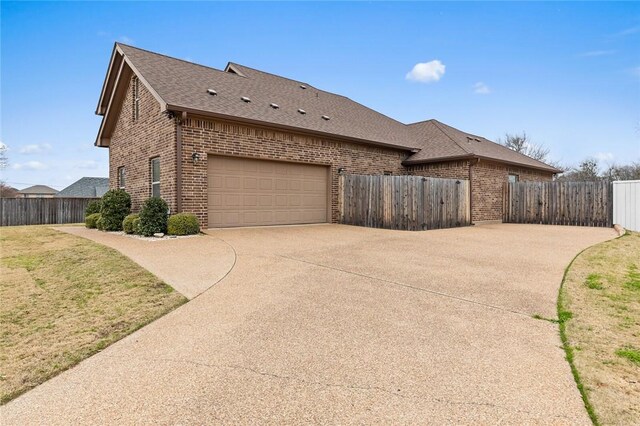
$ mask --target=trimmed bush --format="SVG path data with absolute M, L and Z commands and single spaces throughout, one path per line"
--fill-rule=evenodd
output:
M 101 218 L 103 222 L 104 230 L 109 231 L 118 231 L 122 230 L 122 224 L 125 217 L 130 214 L 131 202 L 130 195 L 123 190 L 117 189 L 107 191 L 102 198 L 101 209 Z
M 88 216 L 93 214 L 100 213 L 101 209 L 101 200 L 94 200 L 90 202 L 87 205 L 85 212 L 85 217 L 89 217 Z
M 87 216 L 86 215 L 85 222 L 85 226 L 90 229 L 95 229 L 97 226 L 97 221 L 100 219 L 101 215 L 100 213 L 94 213 Z
M 137 235 L 139 235 L 141 234 L 140 229 L 140 220 L 139 215 L 135 215 L 137 216 L 133 219 L 132 224 L 133 233 Z
M 164 200 L 158 197 L 151 197 L 146 200 L 143 205 L 139 215 L 140 223 L 140 233 L 145 236 L 153 236 L 154 233 L 166 233 L 167 229 L 167 219 L 168 205 Z
M 134 234 L 136 230 L 134 226 L 135 222 L 135 219 L 139 219 L 139 214 L 131 214 L 127 216 L 126 216 L 122 224 L 123 231 L 127 234 Z
M 96 221 L 96 228 L 99 230 L 104 231 L 105 229 L 104 219 L 103 218 L 101 214 L 100 215 Z
M 189 213 L 180 213 L 171 216 L 168 218 L 167 229 L 168 234 L 173 235 L 189 235 L 198 234 L 200 230 L 198 221 L 197 217 L 193 214 Z

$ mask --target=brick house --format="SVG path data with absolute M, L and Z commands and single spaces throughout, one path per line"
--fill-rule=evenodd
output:
M 328 222 L 338 221 L 338 173 L 413 175 L 469 179 L 471 183 L 473 222 L 501 219 L 503 183 L 509 180 L 550 180 L 559 170 L 478 136 L 466 133 L 434 120 L 406 125 L 344 97 L 320 90 L 306 83 L 281 77 L 230 62 L 223 71 L 116 43 L 101 93 L 96 113 L 103 116 L 95 146 L 109 148 L 109 181 L 112 188 L 122 188 L 131 194 L 134 211 L 148 196 L 161 196 L 169 205 L 172 212 L 191 212 L 197 215 L 203 227 L 218 227 Z

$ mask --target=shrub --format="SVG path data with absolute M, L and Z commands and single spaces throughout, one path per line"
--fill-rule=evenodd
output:
M 199 233 L 200 229 L 197 217 L 193 214 L 189 213 L 180 213 L 171 216 L 168 218 L 167 229 L 168 234 L 173 235 L 191 235 Z
M 101 215 L 100 213 L 92 213 L 94 214 L 89 214 L 85 219 L 85 226 L 90 229 L 95 229 L 97 226 L 97 221 L 100 219 Z
M 130 195 L 123 190 L 108 190 L 102 198 L 101 209 L 101 218 L 103 222 L 104 230 L 109 231 L 117 231 L 122 230 L 122 224 L 125 217 L 130 214 L 131 202 Z
M 86 217 L 93 214 L 100 213 L 101 207 L 101 200 L 94 200 L 90 202 L 87 205 L 85 212 L 85 217 Z
M 139 214 L 130 214 L 124 218 L 122 225 L 123 231 L 128 234 L 134 234 L 136 230 L 134 226 L 135 224 L 135 220 L 139 218 Z
M 132 224 L 133 233 L 139 235 L 141 234 L 140 227 L 140 220 L 139 215 L 135 215 L 137 216 L 133 219 Z
M 167 229 L 167 219 L 168 205 L 164 200 L 158 197 L 151 197 L 145 201 L 139 214 L 140 224 L 140 233 L 145 236 L 151 236 L 155 233 L 165 233 Z
M 104 219 L 103 218 L 101 214 L 100 215 L 96 221 L 96 228 L 99 230 L 104 231 L 105 229 Z

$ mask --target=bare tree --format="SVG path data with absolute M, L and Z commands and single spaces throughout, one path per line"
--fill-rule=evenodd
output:
M 571 168 L 560 176 L 559 175 L 558 180 L 563 181 L 597 181 L 601 179 L 599 172 L 599 164 L 597 160 L 592 158 L 588 158 L 580 163 L 579 166 Z
M 498 143 L 499 143 L 510 149 L 539 161 L 549 163 L 548 157 L 550 152 L 550 150 L 543 145 L 532 143 L 524 130 L 521 134 L 512 134 L 506 133 L 504 139 L 498 139 Z
M 614 164 L 610 165 L 603 173 L 603 177 L 608 180 L 640 180 L 640 162 L 635 162 L 628 165 L 622 165 L 622 166 Z

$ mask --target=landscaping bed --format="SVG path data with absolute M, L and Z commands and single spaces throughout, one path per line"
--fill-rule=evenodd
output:
M 559 299 L 559 314 L 561 331 L 568 357 L 592 419 L 597 424 L 640 424 L 640 233 L 628 233 L 622 237 L 599 244 L 584 251 L 575 259 L 567 271 Z
M 46 226 L 0 227 L 2 280 L 0 286 L 0 389 L 0 402 L 4 403 L 56 375 L 184 303 L 186 299 L 156 277 L 116 251 L 82 238 L 56 231 Z

